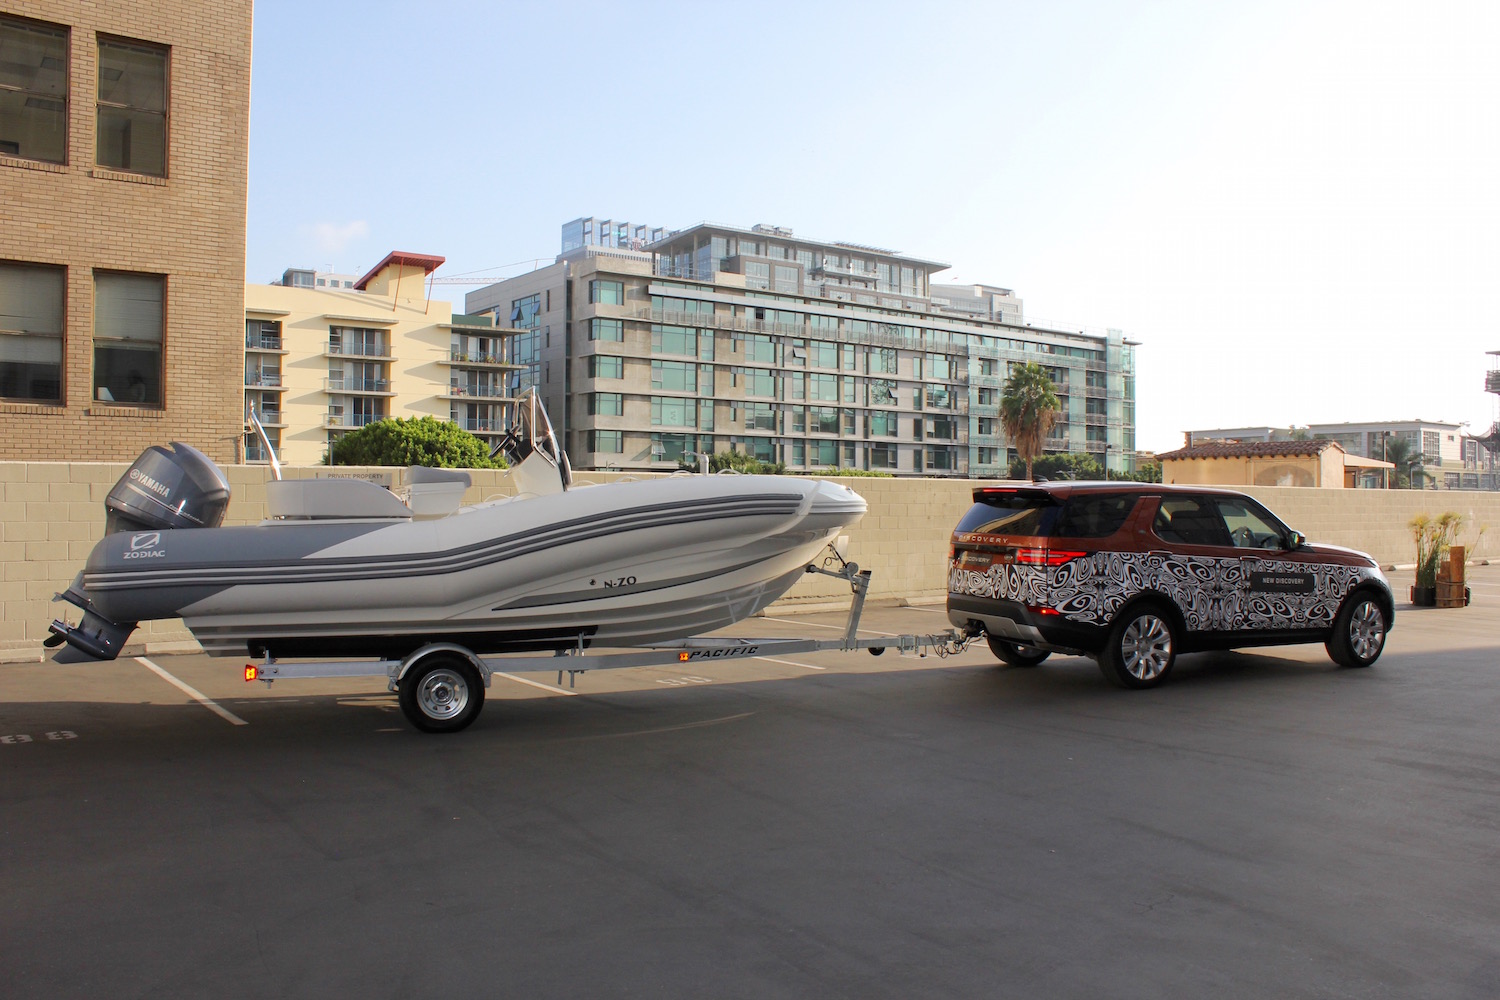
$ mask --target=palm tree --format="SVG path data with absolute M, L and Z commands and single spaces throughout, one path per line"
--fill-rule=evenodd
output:
M 1043 446 L 1056 414 L 1062 408 L 1045 368 L 1036 363 L 1027 363 L 1013 367 L 1002 390 L 1000 405 L 1000 417 L 1003 430 L 1020 457 L 1026 464 L 1027 480 L 1033 479 L 1032 462 L 1043 450 Z
M 1394 473 L 1394 488 L 1404 489 L 1409 487 L 1409 468 L 1414 460 L 1411 442 L 1405 438 L 1389 434 L 1384 441 L 1382 458 L 1395 466 L 1395 470 L 1388 470 Z

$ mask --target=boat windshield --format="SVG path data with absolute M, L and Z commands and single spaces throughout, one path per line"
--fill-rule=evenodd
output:
M 527 389 L 517 398 L 511 411 L 511 425 L 506 434 L 492 449 L 491 457 L 502 454 L 513 469 L 518 469 L 525 463 L 529 466 L 543 464 L 554 471 L 564 491 L 572 485 L 570 468 L 566 455 L 560 447 L 545 409 L 534 389 Z

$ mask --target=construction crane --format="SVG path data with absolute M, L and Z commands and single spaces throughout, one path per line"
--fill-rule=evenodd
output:
M 552 262 L 553 258 L 538 258 L 500 266 L 481 269 L 452 276 L 429 278 L 429 282 L 433 284 L 477 286 L 491 284 L 515 276 L 514 273 L 500 274 L 521 267 L 526 267 L 530 270 L 535 270 L 538 265 Z

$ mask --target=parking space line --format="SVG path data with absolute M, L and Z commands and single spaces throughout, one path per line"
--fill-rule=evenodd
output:
M 580 693 L 555 686 L 534 681 L 502 671 L 492 671 L 492 676 L 503 677 L 522 684 L 531 686 L 554 693 L 570 696 L 576 696 Z
M 807 664 L 794 661 L 762 656 L 756 658 L 764 661 L 794 666 L 812 670 L 826 670 L 826 667 Z
M 210 710 L 219 715 L 235 726 L 249 725 L 246 721 L 238 717 L 145 657 L 137 657 L 136 660 Z

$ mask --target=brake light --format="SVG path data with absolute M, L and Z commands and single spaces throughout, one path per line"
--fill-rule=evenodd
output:
M 1036 566 L 1054 567 L 1062 565 L 1072 560 L 1086 556 L 1086 552 L 1080 551 L 1044 548 L 1025 547 L 1016 549 L 1015 563 Z

